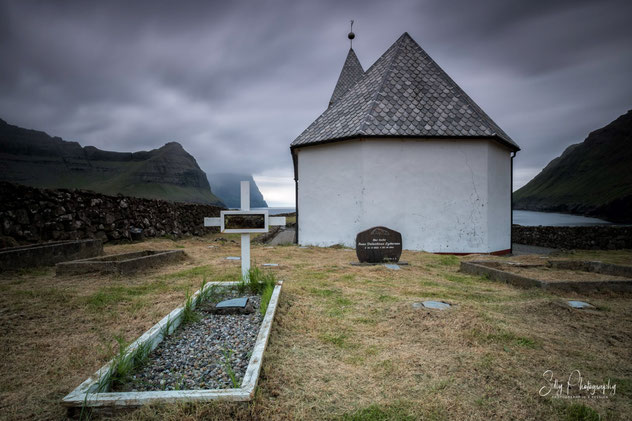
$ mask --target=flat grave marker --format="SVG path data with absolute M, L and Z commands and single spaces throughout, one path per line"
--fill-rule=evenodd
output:
M 570 307 L 578 309 L 581 309 L 594 308 L 594 306 L 586 302 L 574 300 L 570 300 L 566 302 Z

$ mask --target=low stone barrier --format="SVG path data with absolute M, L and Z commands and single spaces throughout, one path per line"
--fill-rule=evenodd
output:
M 53 190 L 36 188 L 0 181 L 0 236 L 10 237 L 21 243 L 95 238 L 106 242 L 112 240 L 132 240 L 134 235 L 145 237 L 195 235 L 217 232 L 217 228 L 203 227 L 203 218 L 219 216 L 221 208 L 209 205 L 119 196 L 109 196 L 90 191 L 61 189 Z
M 89 240 L 67 241 L 61 241 L 0 249 L 0 271 L 5 270 L 13 270 L 23 268 L 42 266 L 49 266 L 61 262 L 72 260 L 88 258 L 101 255 L 103 251 L 102 241 L 95 239 L 87 239 Z
M 632 226 L 621 226 L 613 225 L 591 226 L 562 227 L 548 226 L 530 226 L 512 225 L 512 242 L 520 244 L 561 249 L 598 249 L 603 250 L 626 249 L 632 249 Z

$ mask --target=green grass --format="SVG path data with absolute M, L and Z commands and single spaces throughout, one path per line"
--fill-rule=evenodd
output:
M 535 340 L 522 336 L 518 336 L 511 332 L 498 329 L 498 331 L 494 333 L 484 333 L 477 329 L 472 329 L 469 334 L 472 337 L 483 343 L 496 343 L 502 345 L 511 345 L 521 347 L 534 349 L 538 346 Z
M 401 403 L 395 403 L 397 404 L 383 406 L 377 404 L 373 404 L 365 408 L 357 410 L 351 413 L 344 414 L 338 419 L 342 421 L 414 421 L 419 419 L 409 411 L 408 406 Z
M 96 292 L 85 297 L 85 302 L 92 310 L 99 310 L 108 306 L 124 302 L 131 302 L 135 297 L 139 297 L 148 294 L 164 292 L 175 289 L 163 280 L 159 280 L 141 285 L 125 286 L 108 286 L 102 287 Z
M 187 289 L 186 295 L 186 299 L 185 304 L 183 310 L 181 314 L 181 326 L 191 323 L 196 322 L 200 320 L 200 315 L 194 309 L 196 301 Z
M 150 344 L 147 342 L 139 344 L 134 351 L 129 352 L 129 347 L 120 336 L 116 338 L 119 346 L 119 350 L 117 354 L 113 359 L 110 368 L 109 375 L 105 376 L 112 386 L 123 384 L 128 381 L 133 371 L 147 363 L 149 354 L 151 350 Z M 104 384 L 99 383 L 99 390 L 104 390 Z
M 261 294 L 267 287 L 276 285 L 276 279 L 274 273 L 270 272 L 266 272 L 257 267 L 254 267 L 249 270 L 247 277 L 238 284 L 237 288 L 240 293 L 248 292 L 254 294 Z
M 267 284 L 261 294 L 260 311 L 260 312 L 263 318 L 264 317 L 267 311 L 269 304 L 270 300 L 274 290 L 274 286 L 270 284 Z
M 231 349 L 225 347 L 222 351 L 224 358 L 223 364 L 226 371 L 231 381 L 233 388 L 239 388 L 240 385 L 237 379 L 236 374 L 231 364 L 230 359 L 233 353 Z
M 326 343 L 328 343 L 340 348 L 349 348 L 351 344 L 347 343 L 348 335 L 344 333 L 337 334 L 333 334 L 325 333 L 320 336 L 321 340 Z
M 574 403 L 563 409 L 564 420 L 569 421 L 600 421 L 601 419 L 599 413 L 590 407 L 584 404 Z

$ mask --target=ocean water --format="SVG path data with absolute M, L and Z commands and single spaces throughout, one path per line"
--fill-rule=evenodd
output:
M 613 224 L 601 219 L 569 214 L 542 212 L 519 210 L 513 210 L 513 223 L 518 225 L 529 226 L 536 226 L 540 225 L 545 226 L 584 226 L 607 225 Z
M 513 223 L 525 226 L 583 226 L 606 225 L 612 224 L 609 222 L 601 219 L 569 214 L 542 212 L 519 210 L 513 210 Z M 270 215 L 275 215 L 283 213 L 296 212 L 294 207 L 282 207 L 276 208 L 272 207 L 270 208 L 253 208 L 253 210 L 268 210 Z
M 274 215 L 286 213 L 295 212 L 295 208 L 293 207 L 269 207 L 267 208 L 250 208 L 253 210 L 268 210 L 268 214 L 270 215 Z

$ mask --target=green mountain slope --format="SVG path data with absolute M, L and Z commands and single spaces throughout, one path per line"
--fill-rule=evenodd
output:
M 103 151 L 91 146 L 83 147 L 76 142 L 69 142 L 57 137 L 51 137 L 43 132 L 16 127 L 0 120 L 0 180 L 37 187 L 50 188 L 75 188 L 91 190 L 105 194 L 116 194 L 183 202 L 192 202 L 219 205 L 224 205 L 211 191 L 206 175 L 199 167 L 194 157 L 187 153 L 181 145 L 175 142 L 171 142 L 156 150 L 128 153 Z
M 569 146 L 560 157 L 554 159 L 530 182 L 515 192 L 513 197 L 515 209 L 572 213 L 599 217 L 618 222 L 632 222 L 632 109 L 608 125 L 589 134 L 584 142 Z
M 209 181 L 215 194 L 230 208 L 240 208 L 241 204 L 240 189 L 240 181 L 250 181 L 250 206 L 254 208 L 257 207 L 268 207 L 268 206 L 253 178 L 252 175 L 237 174 L 231 173 L 218 173 L 209 176 Z

